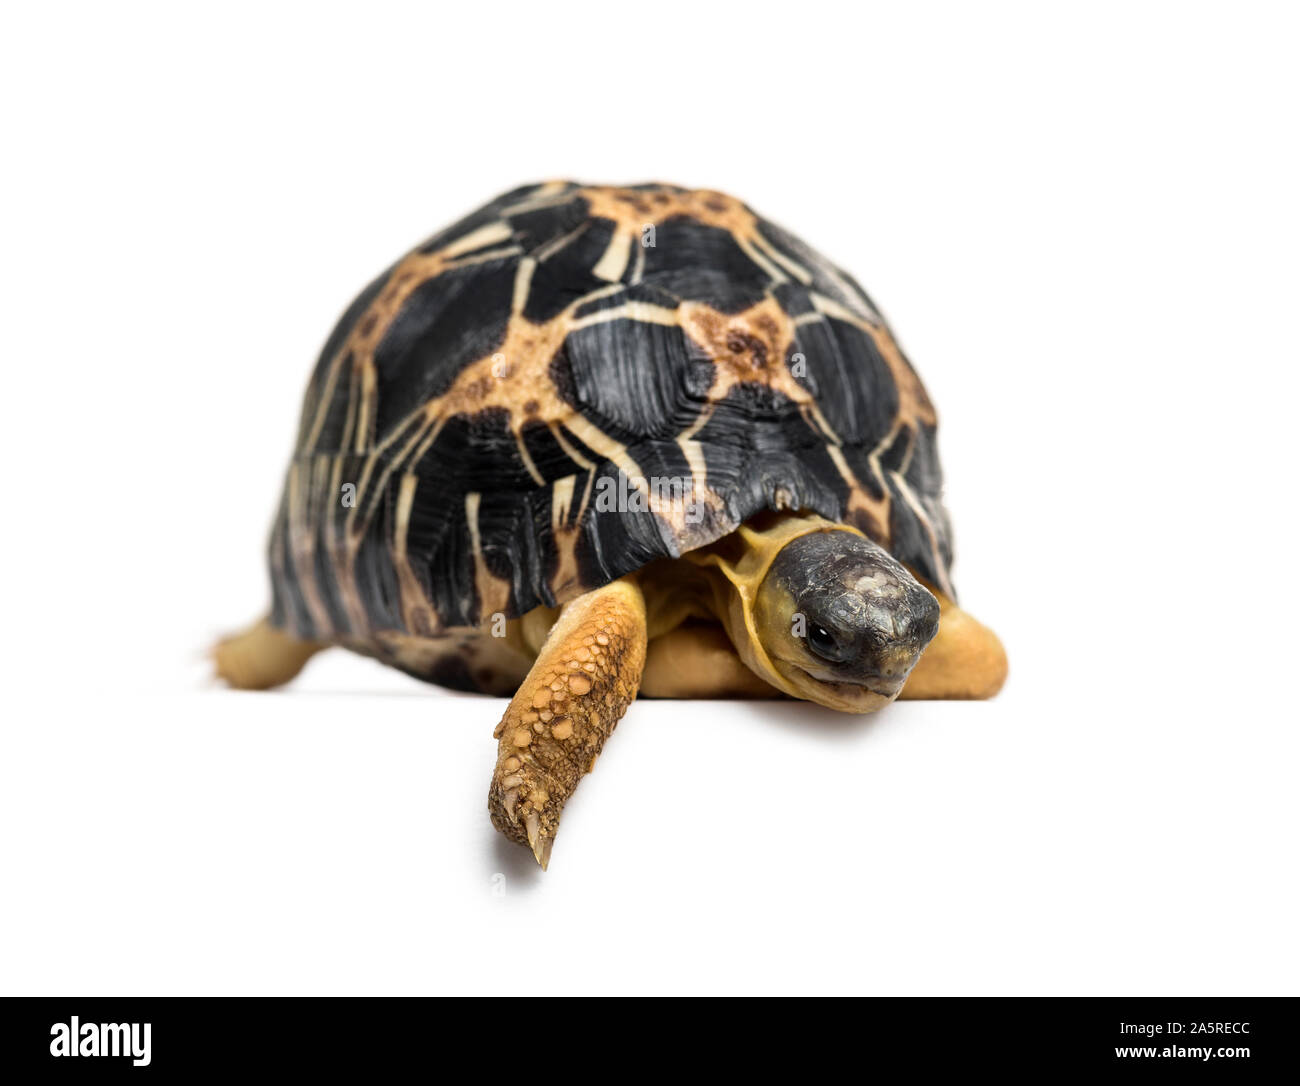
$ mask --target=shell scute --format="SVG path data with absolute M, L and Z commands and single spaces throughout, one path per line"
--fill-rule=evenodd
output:
M 811 510 L 858 526 L 940 587 L 946 587 L 951 550 L 929 398 L 878 312 L 857 283 L 798 239 L 722 193 L 651 184 L 616 189 L 555 182 L 508 192 L 427 241 L 366 287 L 330 335 L 309 384 L 295 453 L 270 544 L 275 622 L 309 638 L 358 639 L 386 633 L 424 635 L 555 604 L 655 560 L 708 544 L 764 508 Z

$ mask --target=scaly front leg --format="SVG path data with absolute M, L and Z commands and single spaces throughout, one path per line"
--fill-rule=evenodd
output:
M 495 733 L 499 740 L 498 758 L 489 794 L 489 810 L 494 825 L 510 839 L 529 846 L 543 868 L 547 867 L 562 808 L 583 775 L 591 770 L 606 740 L 636 695 L 646 657 L 646 618 L 644 597 L 636 581 L 625 578 L 588 593 L 567 604 L 549 634 L 529 674 L 516 693 Z

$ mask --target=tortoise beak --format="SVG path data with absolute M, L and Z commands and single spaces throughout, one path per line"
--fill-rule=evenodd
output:
M 828 671 L 787 660 L 774 661 L 776 668 L 792 687 L 797 690 L 802 698 L 838 711 L 859 714 L 874 712 L 892 702 L 901 690 L 906 676 L 895 680 L 846 681 Z

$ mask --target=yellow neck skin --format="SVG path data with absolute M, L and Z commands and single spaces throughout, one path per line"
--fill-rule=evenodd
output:
M 846 531 L 862 535 L 856 528 L 814 515 L 773 515 L 761 517 L 739 527 L 735 533 L 714 547 L 683 556 L 700 567 L 716 570 L 718 575 L 709 578 L 713 590 L 715 615 L 726 629 L 737 652 L 748 667 L 774 687 L 792 697 L 807 700 L 809 693 L 795 686 L 775 665 L 764 648 L 764 632 L 756 621 L 754 606 L 757 593 L 778 553 L 792 541 L 804 535 L 821 531 Z

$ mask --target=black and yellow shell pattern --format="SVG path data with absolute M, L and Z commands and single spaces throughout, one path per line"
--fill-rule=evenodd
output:
M 654 184 L 612 189 L 557 181 L 510 191 L 427 241 L 375 280 L 348 308 L 325 345 L 307 391 L 298 438 L 270 545 L 275 623 L 306 639 L 356 639 L 387 630 L 419 636 L 560 603 L 660 558 L 708 545 L 762 509 L 803 509 L 853 524 L 938 587 L 949 592 L 950 528 L 943 506 L 932 403 L 878 311 L 856 283 L 800 241 L 725 194 Z

